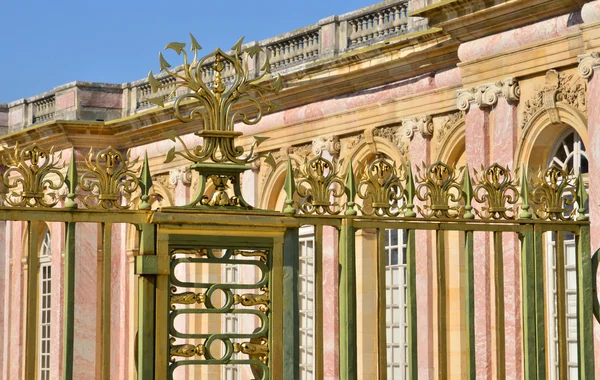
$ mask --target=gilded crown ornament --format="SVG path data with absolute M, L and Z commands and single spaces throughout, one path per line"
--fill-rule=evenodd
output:
M 173 69 L 160 52 L 160 71 L 175 79 L 175 83 L 162 84 L 150 71 L 148 78 L 153 94 L 166 87 L 172 88 L 169 94 L 149 99 L 152 103 L 165 107 L 164 100 L 174 98 L 173 108 L 175 117 L 184 123 L 196 121 L 201 123 L 202 129 L 194 134 L 203 139 L 201 143 L 191 149 L 173 130 L 164 135 L 173 141 L 179 141 L 184 149 L 177 151 L 174 146 L 167 154 L 165 162 L 167 163 L 180 156 L 193 163 L 191 167 L 200 174 L 201 180 L 197 195 L 189 205 L 251 207 L 243 200 L 239 186 L 239 174 L 250 168 L 249 164 L 265 156 L 255 153 L 255 149 L 267 138 L 254 137 L 254 142 L 247 153 L 242 146 L 236 146 L 235 139 L 243 134 L 235 130 L 235 125 L 238 121 L 248 125 L 259 123 L 264 112 L 270 112 L 274 106 L 265 96 L 270 93 L 278 93 L 282 85 L 281 77 L 272 77 L 268 55 L 258 75 L 254 76 L 250 63 L 263 49 L 257 46 L 243 47 L 243 37 L 233 47 L 231 53 L 225 53 L 219 48 L 199 60 L 198 54 L 201 48 L 192 34 L 189 52 L 194 56 L 190 63 L 185 43 L 171 42 L 165 48 L 183 56 L 183 66 Z M 208 178 L 218 189 L 209 196 L 204 194 Z M 234 196 L 230 198 L 227 191 L 229 182 L 233 185 Z M 274 164 L 273 158 L 269 154 L 266 158 L 267 163 Z

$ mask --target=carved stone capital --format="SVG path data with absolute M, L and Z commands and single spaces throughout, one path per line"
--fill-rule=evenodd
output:
M 579 55 L 578 58 L 579 63 L 578 70 L 580 75 L 583 79 L 590 80 L 594 73 L 595 69 L 600 68 L 600 52 L 594 52 L 584 55 Z
M 481 108 L 485 108 L 494 107 L 497 103 L 499 97 L 503 97 L 509 102 L 518 102 L 520 98 L 520 88 L 517 80 L 513 78 L 507 78 L 507 79 L 463 90 L 459 90 L 457 94 L 457 108 L 461 111 L 466 111 L 470 108 L 471 104 L 475 104 Z
M 328 136 L 324 136 L 318 137 L 312 140 L 312 146 L 313 153 L 316 157 L 324 152 L 328 153 L 332 156 L 337 156 L 340 152 L 341 146 L 339 138 L 336 136 L 330 135 Z
M 183 168 L 175 168 L 169 170 L 169 183 L 174 186 L 176 186 L 179 180 L 182 184 L 187 185 L 191 184 L 192 176 L 191 170 L 187 167 Z
M 425 138 L 433 136 L 434 129 L 433 120 L 429 114 L 422 116 L 406 119 L 401 122 L 403 126 L 405 135 L 410 139 L 414 136 L 414 132 L 417 131 Z

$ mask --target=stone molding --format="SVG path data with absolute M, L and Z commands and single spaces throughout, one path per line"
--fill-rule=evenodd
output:
M 518 82 L 515 78 L 509 78 L 492 83 L 486 84 L 471 88 L 457 91 L 457 108 L 461 111 L 468 111 L 472 103 L 481 108 L 488 108 L 493 107 L 497 104 L 499 97 L 503 97 L 509 102 L 515 103 L 519 101 L 520 97 L 520 88 Z
M 417 131 L 421 134 L 423 138 L 428 138 L 433 136 L 434 128 L 433 119 L 431 115 L 425 115 L 423 116 L 415 117 L 403 120 L 402 123 L 404 130 L 405 135 L 411 140 L 414 136 L 414 132 Z
M 580 75 L 583 79 L 590 80 L 594 74 L 595 69 L 600 68 L 600 52 L 591 52 L 593 53 L 578 56 L 579 65 L 578 67 L 578 71 Z
M 338 156 L 341 149 L 341 144 L 338 136 L 331 135 L 327 136 L 322 136 L 312 139 L 312 151 L 315 156 L 319 156 L 325 152 L 333 156 Z

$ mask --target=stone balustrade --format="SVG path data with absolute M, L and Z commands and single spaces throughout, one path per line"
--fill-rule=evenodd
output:
M 348 20 L 348 46 L 351 48 L 372 43 L 372 42 L 398 35 L 404 34 L 408 32 L 408 2 L 401 2 L 392 6 L 363 14 Z
M 363 47 L 382 40 L 425 28 L 426 24 L 417 20 L 413 21 L 407 17 L 408 0 L 388 0 L 339 16 L 332 16 L 321 20 L 315 24 L 262 41 L 249 43 L 244 46 L 259 46 L 264 48 L 263 53 L 256 55 L 250 65 L 250 75 L 255 76 L 268 58 L 272 71 L 284 73 L 289 70 L 295 70 L 314 61 L 324 58 L 333 58 L 339 54 Z M 111 84 L 75 82 L 62 86 L 31 98 L 17 100 L 8 104 L 0 104 L 0 134 L 14 132 L 32 125 L 54 120 L 109 120 L 130 115 L 156 107 L 147 99 L 162 96 L 168 101 L 167 97 L 175 86 L 173 78 L 158 74 L 157 79 L 168 86 L 159 90 L 159 94 L 153 94 L 147 79 L 143 79 L 122 84 Z M 201 70 L 202 80 L 210 86 L 214 79 L 214 72 L 211 67 L 212 62 L 208 61 Z M 227 62 L 222 76 L 226 83 L 230 83 L 234 77 L 233 67 Z M 182 69 L 178 66 L 175 71 Z

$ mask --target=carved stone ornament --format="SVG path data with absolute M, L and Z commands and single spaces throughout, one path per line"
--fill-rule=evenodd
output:
M 349 152 L 350 151 L 360 144 L 365 138 L 364 134 L 360 132 L 360 134 L 355 135 L 347 139 L 346 148 Z
M 578 56 L 579 64 L 578 69 L 580 76 L 584 79 L 589 80 L 592 78 L 595 69 L 600 67 L 600 52 L 593 52 L 590 54 L 582 55 Z
M 472 103 L 482 108 L 494 107 L 497 103 L 499 97 L 503 97 L 509 102 L 518 102 L 520 97 L 520 88 L 516 79 L 512 78 L 508 78 L 496 82 L 458 91 L 457 100 L 457 108 L 462 111 L 467 111 Z
M 525 128 L 532 117 L 535 114 L 541 109 L 545 110 L 551 123 L 555 124 L 561 122 L 557 107 L 557 102 L 562 102 L 567 104 L 584 112 L 586 108 L 586 82 L 580 78 L 562 73 L 555 70 L 549 70 L 546 74 L 544 84 L 535 86 L 536 94 L 524 103 L 523 119 L 521 123 L 521 128 Z
M 176 186 L 179 181 L 183 184 L 188 185 L 191 183 L 192 175 L 191 170 L 187 167 L 183 168 L 175 168 L 169 170 L 169 181 L 171 185 Z
M 465 111 L 458 111 L 453 113 L 452 113 L 445 117 L 440 127 L 436 129 L 436 133 L 438 142 L 441 142 L 450 132 L 454 126 L 465 119 Z
M 341 145 L 338 136 L 328 135 L 330 136 L 323 136 L 313 139 L 312 144 L 312 151 L 315 156 L 319 156 L 325 152 L 332 156 L 336 156 L 340 153 Z
M 410 139 L 414 136 L 414 132 L 417 131 L 425 138 L 433 136 L 434 129 L 433 120 L 429 114 L 424 116 L 416 117 L 408 119 L 403 120 L 402 124 L 404 128 L 405 135 Z
M 383 138 L 391 142 L 397 146 L 401 139 L 400 129 L 399 126 L 390 126 L 384 127 L 377 128 L 372 131 L 374 136 Z

